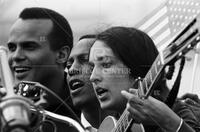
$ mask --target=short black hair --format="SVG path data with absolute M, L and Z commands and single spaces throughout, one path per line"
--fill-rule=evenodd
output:
M 19 18 L 24 19 L 22 20 L 31 19 L 49 19 L 53 22 L 53 26 L 52 30 L 47 37 L 50 42 L 50 46 L 52 50 L 57 50 L 64 46 L 67 46 L 71 49 L 73 45 L 73 34 L 70 26 L 66 18 L 57 12 L 50 9 L 38 7 L 33 7 L 29 8 L 26 8 L 20 13 Z
M 86 38 L 92 38 L 96 39 L 97 35 L 93 34 L 88 34 L 81 36 L 79 39 L 79 41 Z

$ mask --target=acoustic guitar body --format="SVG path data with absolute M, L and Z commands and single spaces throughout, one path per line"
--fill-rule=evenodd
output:
M 116 122 L 117 122 L 115 118 L 111 116 L 109 116 L 105 118 L 101 124 L 98 130 L 98 132 L 111 132 L 114 127 L 116 126 Z
M 117 120 L 113 117 L 111 116 L 109 116 L 105 118 L 101 124 L 98 130 L 98 132 L 116 132 L 112 130 L 116 127 Z M 133 124 L 133 126 L 131 126 L 131 130 L 134 130 L 131 132 L 144 132 L 144 130 L 142 126 L 143 125 L 137 124 Z M 119 132 L 124 132 L 127 130 L 123 131 L 116 131 Z

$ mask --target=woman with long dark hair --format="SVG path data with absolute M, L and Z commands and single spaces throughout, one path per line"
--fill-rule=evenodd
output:
M 116 124 L 119 125 L 123 121 L 120 117 L 125 116 L 124 112 L 125 108 L 131 115 L 134 119 L 134 123 L 142 123 L 146 132 L 160 132 L 158 131 L 177 132 L 181 131 L 188 132 L 193 132 L 194 128 L 199 130 L 197 122 L 194 116 L 190 112 L 187 108 L 184 108 L 177 110 L 182 112 L 178 115 L 174 112 L 166 105 L 161 101 L 164 101 L 168 95 L 169 91 L 166 85 L 163 71 L 159 78 L 153 90 L 157 92 L 152 92 L 151 96 L 146 99 L 143 99 L 136 96 L 137 90 L 138 78 L 144 78 L 157 56 L 158 52 L 153 42 L 149 36 L 145 33 L 141 31 L 134 28 L 122 27 L 112 27 L 99 34 L 96 41 L 93 45 L 90 51 L 90 55 L 89 62 L 93 66 L 93 70 L 90 79 L 92 82 L 94 87 L 101 106 L 103 109 L 110 110 L 114 111 L 118 113 L 119 117 L 115 117 L 120 121 Z M 119 129 L 121 130 L 124 128 L 120 127 Z

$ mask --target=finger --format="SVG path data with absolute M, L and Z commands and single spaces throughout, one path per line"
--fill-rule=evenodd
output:
M 134 97 L 134 95 L 124 90 L 122 90 L 121 93 L 123 96 L 129 100 Z
M 139 111 L 133 107 L 132 108 L 128 102 L 127 105 L 127 109 L 135 123 L 141 123 L 141 116 L 140 118 L 141 115 Z
M 145 103 L 150 105 L 147 106 L 155 105 L 154 106 L 156 105 L 154 104 L 161 105 L 164 103 L 151 96 L 149 96 L 146 100 L 145 98 Z
M 133 107 L 139 107 L 139 108 L 143 107 L 144 103 L 144 100 L 141 99 L 137 97 L 132 97 L 129 101 L 130 105 Z
M 136 89 L 130 88 L 129 91 L 130 93 L 135 95 L 138 96 L 138 90 Z
M 154 102 L 158 99 L 153 98 L 155 97 L 149 96 L 148 96 L 147 100 L 149 100 L 149 102 Z
M 128 101 L 132 106 L 133 107 L 140 106 L 144 104 L 143 100 L 139 98 L 135 95 L 126 91 L 122 90 L 121 93 L 124 97 L 128 99 Z

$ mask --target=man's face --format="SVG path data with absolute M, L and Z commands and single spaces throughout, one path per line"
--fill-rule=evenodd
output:
M 80 40 L 73 48 L 70 55 L 67 65 L 68 71 L 68 83 L 70 87 L 70 91 L 72 96 L 73 102 L 75 106 L 82 107 L 83 105 L 90 104 L 92 104 L 88 102 L 92 102 L 97 101 L 97 99 L 94 90 L 90 81 L 89 80 L 91 72 L 91 67 L 88 62 L 89 58 L 89 52 L 90 48 L 94 41 L 94 39 L 89 38 L 85 39 L 87 38 Z
M 53 26 L 53 24 L 51 20 L 45 19 L 32 19 L 26 20 L 18 19 L 13 26 L 10 33 L 7 45 L 9 50 L 9 64 L 13 73 L 15 81 L 15 84 L 23 80 L 40 82 L 42 85 L 46 84 L 56 71 L 56 52 L 53 52 L 50 48 L 50 44 L 48 40 L 47 41 L 47 37 L 51 30 Z

